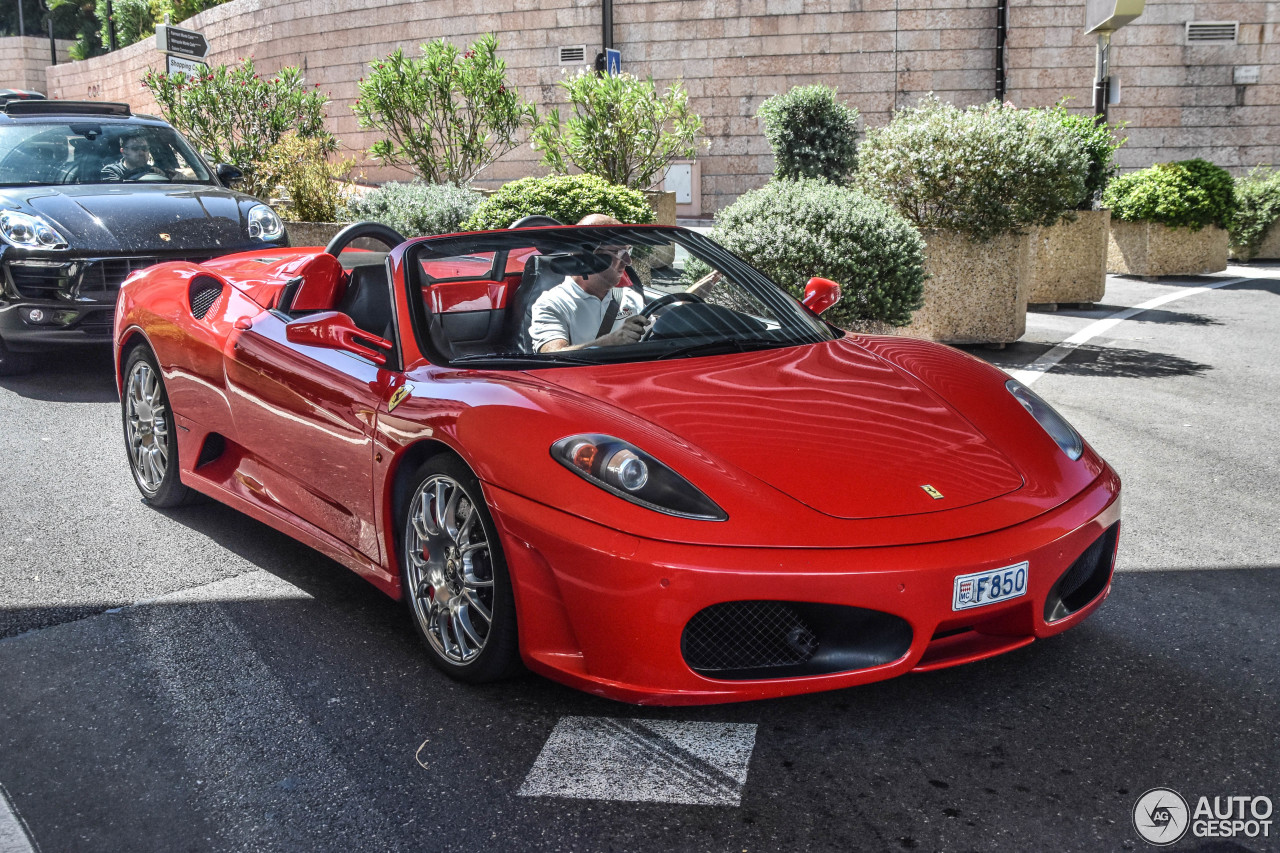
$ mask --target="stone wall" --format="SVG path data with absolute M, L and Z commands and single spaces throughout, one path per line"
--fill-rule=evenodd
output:
M 769 179 L 773 159 L 754 115 L 763 99 L 797 85 L 825 82 L 862 113 L 864 127 L 884 124 L 894 109 L 931 90 L 960 105 L 984 102 L 995 95 L 996 0 L 639 0 L 614 5 L 615 45 L 622 53 L 624 70 L 653 78 L 661 87 L 683 78 L 712 145 L 700 158 L 702 207 L 708 214 Z M 563 103 L 556 82 L 579 67 L 559 65 L 558 47 L 586 44 L 588 62 L 600 48 L 600 9 L 595 0 L 235 0 L 182 24 L 206 33 L 213 48 L 211 63 L 231 63 L 252 54 L 262 72 L 299 64 L 309 80 L 331 95 L 330 125 L 353 154 L 367 149 L 375 137 L 359 130 L 350 108 L 369 60 L 443 36 L 463 45 L 485 32 L 496 32 L 512 79 L 524 95 L 544 108 Z M 1255 0 L 1239 3 L 1149 3 L 1145 15 L 1114 37 L 1113 72 L 1121 81 L 1121 103 L 1113 108 L 1112 119 L 1130 122 L 1119 161 L 1127 169 L 1187 156 L 1205 156 L 1238 172 L 1257 163 L 1280 163 L 1280 4 Z M 1072 95 L 1071 108 L 1090 111 L 1095 39 L 1083 34 L 1084 0 L 1061 6 L 1048 0 L 1010 0 L 1006 97 L 1019 106 L 1048 104 Z M 124 100 L 143 112 L 156 108 L 139 82 L 144 69 L 161 67 L 162 58 L 150 39 L 103 58 L 48 69 L 48 89 L 54 97 Z M 1241 20 L 1239 46 L 1187 47 L 1183 31 L 1187 20 Z M 477 184 L 490 187 L 513 178 L 544 172 L 526 144 L 490 168 Z M 1233 65 L 1261 64 L 1261 82 L 1240 88 L 1230 84 Z M 364 175 L 374 181 L 405 177 L 404 173 L 367 161 Z
M 47 83 L 46 71 L 51 59 L 50 44 L 47 38 L 30 36 L 20 37 L 0 37 L 0 87 L 45 92 Z M 58 62 L 68 62 L 67 50 L 72 42 L 58 39 L 55 43 Z

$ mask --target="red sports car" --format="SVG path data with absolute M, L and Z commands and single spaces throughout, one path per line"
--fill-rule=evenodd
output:
M 919 340 L 846 334 L 818 318 L 840 296 L 834 283 L 813 278 L 802 303 L 706 237 L 685 229 L 653 226 L 535 227 L 405 240 L 386 227 L 363 222 L 344 231 L 325 249 L 280 249 L 153 266 L 129 278 L 119 298 L 114 335 L 126 446 L 135 480 L 148 504 L 170 507 L 201 491 L 312 546 L 406 603 L 433 663 L 468 682 L 494 680 L 524 666 L 567 685 L 632 703 L 689 704 L 755 699 L 838 688 L 988 658 L 1073 627 L 1099 605 L 1110 589 L 1120 520 L 1119 477 L 1048 404 L 999 370 L 952 348 Z M 341 251 L 360 236 L 384 242 L 391 251 Z M 557 331 L 556 317 L 589 332 Z

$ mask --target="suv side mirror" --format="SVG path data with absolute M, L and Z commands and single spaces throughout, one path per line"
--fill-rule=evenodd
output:
M 806 285 L 802 304 L 814 313 L 820 315 L 838 302 L 841 296 L 841 288 L 838 283 L 824 278 L 812 277 Z
M 391 350 L 393 343 L 357 328 L 349 316 L 338 311 L 325 311 L 286 324 L 286 338 L 289 342 L 338 350 L 351 353 L 367 359 L 379 365 L 386 364 L 386 355 L 360 342 L 356 339 L 365 341 L 378 349 Z
M 236 167 L 232 165 L 224 163 L 220 163 L 215 166 L 215 174 L 219 181 L 225 185 L 230 186 L 234 183 L 240 181 L 243 177 L 243 173 Z

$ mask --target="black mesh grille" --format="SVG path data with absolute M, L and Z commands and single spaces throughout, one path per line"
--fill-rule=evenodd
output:
M 222 286 L 220 282 L 208 277 L 197 277 L 191 281 L 189 296 L 192 314 L 197 319 L 203 319 L 222 292 Z
M 715 605 L 698 612 L 686 626 L 682 640 L 684 657 L 691 668 L 699 672 L 710 672 L 792 666 L 803 663 L 813 656 L 818 647 L 817 637 L 791 606 L 778 601 L 742 601 Z
M 1052 622 L 1076 612 L 1094 600 L 1106 587 L 1111 578 L 1112 559 L 1115 552 L 1119 526 L 1117 522 L 1094 541 L 1055 583 L 1046 599 L 1045 610 L 1045 621 Z

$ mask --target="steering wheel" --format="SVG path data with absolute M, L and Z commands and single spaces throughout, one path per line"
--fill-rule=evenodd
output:
M 365 221 L 352 224 L 344 228 L 333 237 L 326 246 L 324 252 L 330 255 L 336 257 L 351 244 L 360 238 L 368 238 L 376 240 L 386 245 L 390 250 L 404 242 L 406 238 L 390 227 L 381 223 L 369 221 Z
M 658 310 L 666 307 L 677 302 L 694 302 L 705 303 L 705 299 L 696 293 L 686 292 L 676 292 L 666 294 L 648 304 L 639 312 L 639 316 L 647 318 L 651 316 Z
M 145 173 L 134 180 L 140 182 L 168 182 L 170 179 L 163 173 L 155 171 Z

